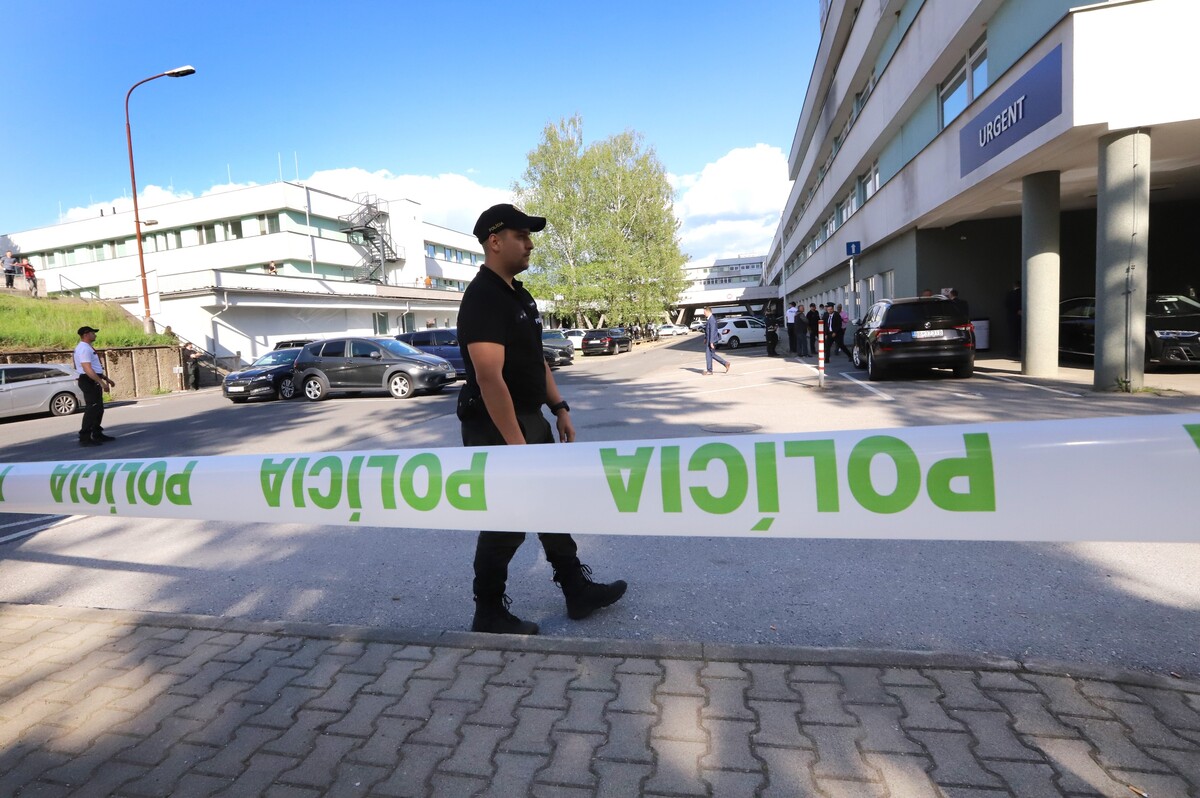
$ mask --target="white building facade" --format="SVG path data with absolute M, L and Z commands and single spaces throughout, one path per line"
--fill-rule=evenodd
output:
M 767 303 L 777 303 L 779 292 L 776 287 L 763 287 L 763 272 L 765 259 L 763 255 L 715 259 L 712 264 L 690 264 L 685 267 L 684 275 L 687 285 L 679 301 L 679 307 L 683 312 L 678 320 L 686 320 L 687 316 L 706 306 L 711 306 L 718 315 L 765 312 Z
M 219 357 L 249 360 L 271 349 L 276 341 L 347 333 L 381 335 L 456 324 L 460 296 L 483 260 L 482 249 L 472 236 L 423 222 L 418 204 L 407 200 L 383 202 L 367 195 L 348 199 L 287 181 L 141 208 L 146 288 L 143 292 L 131 212 L 105 215 L 9 235 L 38 271 L 48 294 L 70 294 L 116 302 L 140 319 L 147 299 L 157 330 L 170 326 L 174 332 Z
M 1198 281 L 1189 223 L 1200 206 L 1200 95 L 1194 90 L 1192 40 L 1200 22 L 1200 4 L 1192 0 L 1115 0 L 1088 4 L 1077 0 L 820 0 L 822 36 L 788 161 L 793 186 L 767 257 L 763 282 L 778 284 L 784 302 L 840 302 L 857 317 L 873 300 L 955 288 L 969 301 L 973 318 L 991 320 L 993 347 L 1012 340 L 1004 298 L 1017 280 L 1021 285 L 1025 373 L 1050 376 L 1057 372 L 1058 305 L 1066 297 L 1096 296 L 1098 326 L 1095 387 L 1109 387 L 1121 376 L 1140 386 L 1146 292 L 1184 290 Z

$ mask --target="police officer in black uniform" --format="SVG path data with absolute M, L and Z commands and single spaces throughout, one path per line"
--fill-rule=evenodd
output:
M 540 409 L 544 403 L 555 416 L 559 442 L 570 443 L 576 438 L 569 410 L 542 355 L 541 322 L 534 299 L 515 276 L 528 269 L 533 242 L 530 234 L 544 229 L 547 219 L 527 215 L 508 203 L 491 207 L 479 217 L 473 232 L 484 248 L 485 261 L 463 295 L 458 318 L 458 338 L 467 373 L 466 383 L 460 392 L 458 408 L 463 442 L 466 446 L 542 444 L 555 443 L 555 435 Z M 480 531 L 476 547 L 473 589 L 476 607 L 471 631 L 531 635 L 538 633 L 538 625 L 520 619 L 508 611 L 511 602 L 505 594 L 509 563 L 526 536 L 520 532 Z M 591 570 L 578 560 L 576 543 L 569 534 L 542 533 L 538 536 L 566 599 L 568 617 L 578 620 L 618 600 L 627 589 L 624 580 L 605 585 L 591 580 Z

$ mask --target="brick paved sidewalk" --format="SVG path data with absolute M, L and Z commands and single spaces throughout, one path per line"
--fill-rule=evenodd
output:
M 550 639 L 254 622 L 206 617 L 0 604 L 0 796 L 468 796 L 581 798 L 595 796 L 870 796 L 982 798 L 989 796 L 1200 796 L 1200 684 L 1101 669 L 934 654 Z

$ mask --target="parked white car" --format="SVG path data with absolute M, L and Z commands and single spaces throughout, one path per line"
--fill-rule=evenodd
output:
M 566 337 L 573 345 L 574 351 L 582 353 L 582 347 L 585 330 L 581 329 L 568 329 L 563 331 L 563 332 Z
M 731 349 L 735 349 L 743 345 L 757 343 L 766 343 L 766 326 L 764 322 L 756 318 L 750 317 L 725 317 L 718 321 L 717 329 L 718 339 L 715 346 L 727 346 Z
M 77 383 L 78 374 L 69 366 L 58 364 L 0 364 L 0 417 L 47 413 L 57 416 L 64 416 L 74 414 L 85 402 L 82 392 Z
M 674 336 L 687 335 L 689 332 L 688 328 L 681 325 L 671 324 L 664 324 L 656 328 L 660 337 L 667 336 Z

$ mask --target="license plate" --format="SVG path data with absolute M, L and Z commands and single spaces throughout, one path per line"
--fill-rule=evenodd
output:
M 246 389 L 242 386 L 228 386 L 227 391 L 232 393 L 235 392 L 242 392 Z
M 917 330 L 912 333 L 914 339 L 920 339 L 937 338 L 942 336 L 943 331 L 939 330 Z

